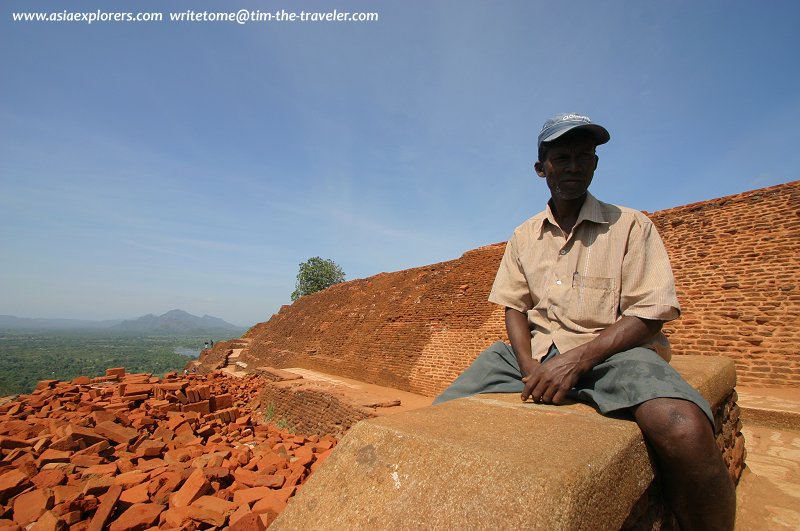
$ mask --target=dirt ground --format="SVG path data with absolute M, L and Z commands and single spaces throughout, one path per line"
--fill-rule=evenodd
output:
M 746 462 L 747 466 L 740 481 L 737 491 L 737 512 L 736 531 L 800 530 L 800 431 L 782 430 L 756 425 L 745 425 L 742 431 L 745 437 L 747 452 Z

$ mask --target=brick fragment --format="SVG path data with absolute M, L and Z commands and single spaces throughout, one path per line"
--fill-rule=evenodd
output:
M 31 478 L 31 482 L 38 488 L 45 488 L 49 487 L 51 488 L 63 484 L 66 480 L 66 473 L 61 469 L 51 469 L 47 470 L 43 470 Z
M 110 487 L 103 497 L 101 502 L 94 514 L 88 525 L 87 531 L 102 531 L 105 527 L 116 506 L 122 491 L 122 487 L 115 485 Z
M 233 396 L 229 393 L 224 393 L 216 396 L 212 396 L 210 401 L 212 411 L 216 411 L 224 409 L 231 408 L 234 404 Z
M 108 439 L 117 443 L 129 443 L 137 438 L 138 434 L 134 429 L 123 426 L 112 421 L 104 421 L 99 423 L 95 427 L 95 431 Z
M 6 436 L 0 436 L 0 448 L 5 449 L 26 448 L 32 446 L 27 440 Z
M 19 470 L 12 470 L 0 475 L 0 503 L 4 503 L 12 497 L 22 491 L 30 485 L 30 482 L 28 476 Z
M 136 450 L 135 455 L 139 457 L 155 457 L 160 456 L 164 453 L 165 447 L 164 442 L 157 441 L 151 440 L 145 440 L 138 446 Z
M 108 376 L 120 378 L 124 378 L 125 376 L 125 369 L 124 367 L 121 367 L 117 368 L 110 368 L 106 369 L 106 376 Z
M 175 494 L 171 500 L 170 505 L 174 507 L 180 507 L 189 505 L 198 498 L 208 492 L 210 485 L 201 469 L 195 469 L 186 480 L 181 488 Z
M 66 430 L 66 435 L 71 435 L 73 439 L 84 441 L 87 447 L 105 441 L 107 438 L 99 434 L 94 430 L 90 428 L 71 425 L 69 425 Z
M 155 525 L 158 521 L 160 514 L 164 511 L 165 507 L 161 505 L 150 503 L 134 504 L 125 511 L 114 521 L 109 526 L 109 531 L 142 531 Z
M 145 503 L 150 501 L 148 490 L 148 484 L 144 483 L 129 488 L 122 492 L 119 498 L 119 502 L 132 505 L 132 504 Z
M 49 463 L 69 463 L 73 452 L 56 450 L 51 448 L 47 448 L 39 457 L 38 461 L 41 467 Z
M 250 506 L 255 502 L 266 496 L 270 491 L 270 489 L 266 487 L 250 487 L 252 488 L 247 488 L 236 490 L 233 495 L 233 501 L 238 505 L 246 505 Z
M 51 511 L 45 511 L 33 525 L 27 528 L 27 531 L 64 531 L 67 529 L 67 525 L 65 521 Z
M 54 496 L 52 490 L 45 488 L 42 488 L 23 493 L 19 495 L 14 499 L 13 510 L 13 521 L 22 526 L 26 526 L 36 521 L 46 511 L 52 508 L 54 504 Z
M 231 523 L 229 527 L 229 531 L 262 531 L 266 530 L 266 526 L 261 517 L 253 512 L 247 512 L 235 520 L 231 516 Z

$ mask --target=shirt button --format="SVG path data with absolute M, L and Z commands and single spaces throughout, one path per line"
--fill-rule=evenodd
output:
M 568 252 L 564 249 L 563 248 L 560 252 L 561 255 L 564 255 Z
M 557 280 L 556 283 L 557 285 L 561 285 L 562 283 L 562 281 L 561 280 Z

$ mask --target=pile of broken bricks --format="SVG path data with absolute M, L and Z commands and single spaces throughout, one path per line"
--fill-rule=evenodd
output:
M 125 374 L 124 369 L 108 369 L 105 377 L 79 377 L 70 382 L 42 381 L 33 392 L 0 405 L 0 529 L 122 531 L 151 529 L 264 529 L 274 520 L 307 477 L 328 455 L 337 442 L 332 436 L 299 436 L 256 421 L 258 414 L 249 409 L 263 381 L 257 377 L 235 378 L 217 372 L 208 376 L 167 374 L 163 380 L 147 374 Z

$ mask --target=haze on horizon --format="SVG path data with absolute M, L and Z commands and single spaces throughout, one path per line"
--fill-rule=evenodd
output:
M 470 249 L 506 240 L 517 225 L 543 208 L 548 190 L 533 172 L 538 131 L 543 121 L 558 112 L 584 112 L 609 129 L 613 140 L 597 150 L 601 160 L 591 191 L 602 200 L 651 212 L 800 179 L 800 152 L 794 144 L 796 123 L 800 123 L 799 4 L 791 0 L 690 2 L 487 0 L 444 1 L 304 0 L 236 3 L 201 0 L 158 2 L 90 0 L 8 0 L 0 24 L 0 64 L 6 74 L 0 94 L 0 315 L 98 320 L 136 317 L 180 308 L 195 315 L 213 315 L 243 327 L 265 320 L 290 300 L 299 263 L 313 256 L 334 259 L 351 279 L 453 259 Z M 13 23 L 11 12 L 36 10 L 217 11 L 230 8 L 377 12 L 379 21 L 358 23 Z

